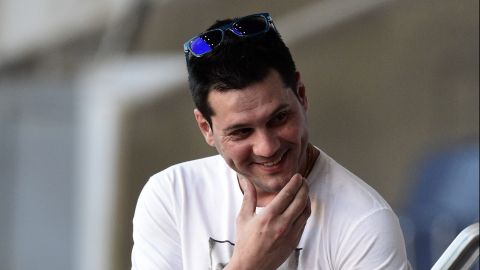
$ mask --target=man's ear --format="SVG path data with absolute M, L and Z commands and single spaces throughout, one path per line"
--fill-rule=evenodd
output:
M 302 105 L 304 107 L 305 111 L 308 109 L 308 99 L 307 99 L 305 86 L 302 81 L 299 72 L 296 72 L 295 76 L 296 78 L 297 86 L 296 91 L 297 97 L 299 101 Z
M 213 134 L 213 131 L 209 123 L 198 109 L 194 108 L 194 115 L 199 128 L 207 144 L 211 146 L 215 146 Z

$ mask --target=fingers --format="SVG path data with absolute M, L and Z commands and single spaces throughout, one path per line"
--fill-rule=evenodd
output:
M 291 220 L 292 222 L 298 218 L 302 213 L 310 202 L 309 197 L 309 190 L 308 185 L 306 181 L 302 181 L 302 185 L 298 191 L 294 199 L 290 204 L 285 210 L 282 215 L 283 216 L 288 220 Z
M 311 214 L 311 203 L 309 199 L 306 206 L 299 216 L 294 222 L 291 229 L 292 231 L 292 235 L 299 241 L 306 225 L 307 221 Z
M 288 208 L 289 208 L 294 200 L 305 200 L 308 195 L 305 191 L 299 192 L 304 185 L 302 176 L 299 174 L 295 174 L 280 192 L 276 196 L 268 206 L 269 210 L 274 215 L 280 215 Z M 294 206 L 299 207 L 297 202 Z M 308 188 L 305 183 L 305 187 L 303 189 Z M 297 211 L 301 212 L 301 209 L 297 209 Z M 302 199 L 297 197 L 304 197 Z
M 253 184 L 248 180 L 244 178 L 239 177 L 239 181 L 242 188 L 244 192 L 244 195 L 242 205 L 240 210 L 239 217 L 249 217 L 255 214 L 256 207 L 257 201 L 257 197 L 256 190 Z

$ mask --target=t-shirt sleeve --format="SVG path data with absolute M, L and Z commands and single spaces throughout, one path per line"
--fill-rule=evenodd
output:
M 134 243 L 131 256 L 132 262 L 132 270 L 169 269 L 182 269 L 182 260 L 180 240 L 175 213 L 175 205 L 173 192 L 173 188 L 168 185 L 168 179 L 162 179 L 162 175 L 155 176 L 146 184 L 141 193 L 138 200 L 133 221 L 133 237 Z
M 386 208 L 376 210 L 363 217 L 354 225 L 344 241 L 347 245 L 342 246 L 337 269 L 360 269 L 364 270 L 387 269 L 399 269 L 406 270 L 411 268 L 407 258 L 404 242 L 398 219 L 391 209 Z

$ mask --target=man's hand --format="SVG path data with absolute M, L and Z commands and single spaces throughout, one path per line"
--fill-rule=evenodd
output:
M 236 243 L 231 261 L 225 269 L 258 269 L 265 270 L 278 268 L 289 256 L 296 247 L 301 237 L 307 220 L 311 213 L 308 186 L 306 182 L 300 174 L 295 174 L 287 184 L 265 208 L 261 213 L 257 214 L 255 212 L 257 200 L 255 187 L 246 179 L 240 180 L 244 189 L 244 197 L 241 209 L 237 219 Z

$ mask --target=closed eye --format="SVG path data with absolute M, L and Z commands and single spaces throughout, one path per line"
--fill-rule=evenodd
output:
M 274 117 L 269 121 L 269 125 L 272 126 L 277 126 L 282 124 L 285 123 L 288 118 L 289 114 L 289 111 L 285 110 L 283 111 L 281 111 L 274 115 Z
M 240 128 L 232 131 L 228 134 L 228 137 L 233 140 L 239 140 L 247 138 L 253 131 L 253 129 L 249 128 Z

